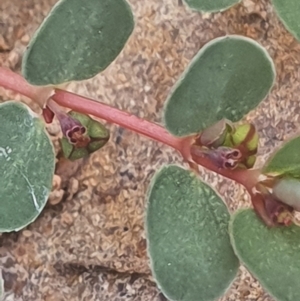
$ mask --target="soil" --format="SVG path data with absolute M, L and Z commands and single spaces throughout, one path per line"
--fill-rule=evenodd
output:
M 145 204 L 145 195 L 150 179 L 158 168 L 167 163 L 184 164 L 176 152 L 165 146 L 113 125 L 108 125 L 111 131 L 111 138 L 106 147 L 86 159 L 73 163 L 58 159 L 56 173 L 53 182 L 53 190 L 46 208 L 38 219 L 25 229 L 17 233 L 0 234 L 0 265 L 5 283 L 5 300 L 26 301 L 97 300 L 126 301 L 165 301 L 152 277 L 146 252 L 146 243 L 143 223 Z M 101 74 L 88 81 L 69 84 L 68 90 L 94 98 L 155 122 L 161 122 L 162 107 L 171 88 L 192 58 L 204 44 L 214 38 L 228 34 L 240 34 L 254 39 L 264 46 L 275 61 L 277 76 L 275 88 L 259 107 L 247 116 L 257 127 L 260 137 L 258 165 L 263 163 L 275 147 L 297 132 L 300 119 L 298 72 L 300 57 L 300 44 L 284 28 L 276 16 L 270 2 L 266 0 L 247 0 L 223 13 L 201 15 L 188 9 L 179 0 L 130 0 L 135 17 L 136 25 L 134 32 L 126 46 L 114 63 Z M 19 72 L 22 55 L 33 33 L 57 0 L 0 0 L 0 64 Z M 258 283 L 242 266 L 238 277 L 227 294 L 220 301 L 269 301 L 274 300 L 266 294 Z M 201 170 L 201 177 L 215 187 L 224 198 L 230 210 L 249 206 L 249 199 L 244 190 L 230 181 Z M 0 88 L 0 101 L 13 99 L 25 102 L 34 110 L 38 111 L 39 107 L 30 100 Z M 59 153 L 59 127 L 54 124 L 47 128 Z

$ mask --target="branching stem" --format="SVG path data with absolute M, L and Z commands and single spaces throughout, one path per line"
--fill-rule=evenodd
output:
M 184 159 L 189 162 L 191 161 L 190 149 L 194 140 L 194 136 L 181 138 L 173 136 L 161 126 L 103 103 L 66 91 L 58 89 L 53 90 L 53 87 L 38 87 L 28 84 L 24 78 L 10 70 L 0 67 L 0 86 L 28 97 L 38 102 L 41 106 L 45 104 L 45 99 L 51 98 L 59 105 L 81 113 L 88 114 L 118 125 L 130 130 L 148 137 L 171 147 L 180 152 Z M 250 192 L 257 182 L 260 170 L 231 170 L 218 168 L 208 157 L 202 157 L 197 160 L 198 164 L 210 170 L 235 181 L 243 185 Z

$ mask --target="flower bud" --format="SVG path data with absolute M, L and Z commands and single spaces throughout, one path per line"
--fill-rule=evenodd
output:
M 229 136 L 227 138 L 223 145 L 238 149 L 242 153 L 242 157 L 240 161 L 239 167 L 248 169 L 253 167 L 255 163 L 256 159 L 256 155 L 257 151 L 259 138 L 254 125 L 246 123 L 236 127 L 233 133 Z
M 193 160 L 197 163 L 198 156 L 199 157 L 208 157 L 217 167 L 225 169 L 235 169 L 238 165 L 240 161 L 241 156 L 241 152 L 237 149 L 234 149 L 226 147 L 221 147 L 214 149 L 209 149 L 194 145 L 193 145 L 191 149 L 191 155 Z
M 42 111 L 43 119 L 44 117 L 45 122 L 49 124 L 52 123 L 53 119 L 55 115 L 53 111 L 47 106 L 45 106 Z
M 204 130 L 196 139 L 194 145 L 202 147 L 202 151 L 205 150 L 207 154 L 215 164 L 221 168 L 232 169 L 238 168 L 243 169 L 248 169 L 253 167 L 255 163 L 258 144 L 258 136 L 254 125 L 247 123 L 234 127 L 228 120 L 224 119 L 220 121 Z M 234 153 L 239 154 L 234 157 Z
M 72 111 L 65 115 L 67 115 L 64 120 L 64 124 L 70 126 L 69 130 L 65 125 L 63 132 L 64 136 L 61 140 L 61 144 L 64 156 L 71 160 L 75 160 L 87 156 L 91 153 L 99 149 L 105 145 L 109 139 L 109 131 L 99 122 L 86 115 L 76 112 Z
M 230 138 L 232 144 L 228 146 L 243 148 L 243 152 L 246 152 L 250 154 L 256 154 L 259 140 L 259 138 L 255 128 L 253 124 L 247 123 L 246 123 L 236 127 Z
M 293 219 L 293 208 L 288 205 L 283 203 L 274 196 L 263 184 L 260 183 L 256 185 L 257 193 L 252 195 L 252 199 L 251 200 L 254 208 L 256 212 L 261 218 L 265 223 L 267 225 L 271 227 L 280 225 L 284 226 L 288 226 L 292 223 Z

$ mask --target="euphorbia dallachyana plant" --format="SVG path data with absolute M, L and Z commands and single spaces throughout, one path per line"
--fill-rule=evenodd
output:
M 22 103 L 13 100 L 0 104 L 0 169 L 1 177 L 0 196 L 0 232 L 18 231 L 36 219 L 45 205 L 51 189 L 55 163 L 55 156 L 53 147 L 44 127 L 44 122 L 50 123 L 57 117 L 62 131 L 61 147 L 66 159 L 75 160 L 87 156 L 103 147 L 109 139 L 109 132 L 95 117 L 119 125 L 166 144 L 180 153 L 188 164 L 189 169 L 174 165 L 164 166 L 153 178 L 146 194 L 147 204 L 145 223 L 151 268 L 158 286 L 168 299 L 180 301 L 206 301 L 215 300 L 226 292 L 235 278 L 241 262 L 276 300 L 285 301 L 300 300 L 300 256 L 300 229 L 294 220 L 294 212 L 300 210 L 300 136 L 285 142 L 260 169 L 255 168 L 259 136 L 253 124 L 243 121 L 243 117 L 257 106 L 268 94 L 276 80 L 274 64 L 266 50 L 254 40 L 239 35 L 230 35 L 214 39 L 201 48 L 170 92 L 162 113 L 164 127 L 139 118 L 97 101 L 59 89 L 63 83 L 88 79 L 102 71 L 115 60 L 133 31 L 134 21 L 131 9 L 126 0 L 61 0 L 52 10 L 33 37 L 23 57 L 22 76 L 0 67 L 0 85 L 29 97 L 40 105 L 42 114 L 39 116 Z M 244 186 L 252 201 L 253 209 L 243 209 L 231 215 L 221 196 L 199 177 L 199 166 L 233 180 Z M 299 21 L 300 2 L 292 0 L 281 1 L 273 0 L 274 7 L 286 27 L 296 38 L 300 38 Z M 211 12 L 226 9 L 240 1 L 185 0 L 192 9 Z M 0 296 L 3 290 L 3 283 L 0 277 Z

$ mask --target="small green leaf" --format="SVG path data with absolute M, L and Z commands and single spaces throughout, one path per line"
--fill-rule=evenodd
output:
M 227 120 L 223 119 L 211 126 L 203 130 L 199 139 L 200 145 L 205 145 L 203 146 L 218 148 L 216 147 L 222 146 L 225 141 L 227 136 L 233 131 L 233 127 L 232 126 Z
M 167 129 L 173 134 L 179 136 L 184 136 L 199 132 L 224 118 L 228 119 L 233 122 L 240 120 L 243 116 L 256 107 L 266 96 L 273 85 L 275 76 L 275 69 L 272 61 L 265 49 L 256 42 L 248 38 L 237 36 L 225 36 L 227 37 L 218 38 L 208 43 L 200 50 L 174 88 L 166 103 L 164 115 L 164 118 Z
M 295 210 L 300 211 L 300 183 L 299 179 L 289 178 L 284 178 L 286 177 L 277 180 L 272 188 L 273 190 L 272 194 L 279 200 L 285 204 L 286 204 L 294 208 Z
M 123 48 L 133 30 L 134 24 L 132 13 L 130 8 L 125 0 L 60 0 L 53 8 L 49 15 L 44 21 L 30 43 L 23 60 L 22 72 L 24 76 L 31 84 L 38 85 L 55 85 L 74 80 L 81 80 L 90 78 L 106 68 L 117 56 Z
M 297 178 L 300 178 L 300 158 L 299 154 L 300 146 L 300 136 L 289 141 L 282 146 L 279 150 L 275 152 L 267 162 L 264 167 L 262 172 L 266 174 L 281 175 L 285 175 Z
M 35 220 L 42 210 L 45 205 L 52 187 L 52 178 L 54 173 L 55 157 L 53 146 L 48 136 L 45 131 L 43 122 L 28 108 L 24 105 L 13 101 L 9 101 L 0 105 L 0 118 L 1 122 L 0 143 L 0 172 L 1 176 L 0 191 L 0 232 L 18 231 Z
M 240 211 L 234 215 L 230 224 L 230 234 L 235 251 L 237 255 L 247 268 L 260 282 L 267 291 L 279 301 L 291 301 L 300 300 L 300 288 L 299 284 L 300 274 L 300 227 L 294 225 L 289 227 L 283 227 L 267 228 L 257 216 L 253 210 L 248 209 Z
M 233 252 L 230 242 L 228 233 L 229 213 L 224 203 L 214 190 L 202 182 L 191 172 L 172 165 L 163 168 L 158 172 L 152 181 L 149 193 L 146 221 L 146 229 L 148 241 L 148 250 L 151 260 L 152 271 L 160 288 L 168 299 L 182 301 L 205 301 L 214 300 L 223 294 L 231 284 L 236 275 L 239 263 Z
M 241 0 L 193 0 L 184 0 L 188 6 L 192 9 L 197 11 L 208 12 L 216 12 L 223 11 L 240 2 Z
M 285 26 L 288 31 L 296 38 L 300 41 L 300 28 L 299 24 L 300 14 L 300 1 L 296 0 L 272 0 L 273 4 L 278 15 L 282 22 Z

